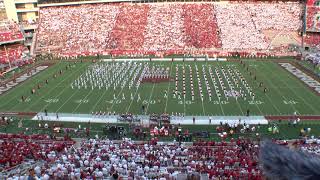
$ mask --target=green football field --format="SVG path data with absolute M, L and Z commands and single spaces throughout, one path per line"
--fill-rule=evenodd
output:
M 250 115 L 291 115 L 295 112 L 305 115 L 320 115 L 320 97 L 313 92 L 291 74 L 279 66 L 276 61 L 253 61 L 246 61 L 244 66 L 238 62 L 138 62 L 134 63 L 122 62 L 115 63 L 109 62 L 92 63 L 88 62 L 79 63 L 67 62 L 61 62 L 54 65 L 6 93 L 0 96 L 0 112 L 8 111 L 31 112 L 43 112 L 46 108 L 48 112 L 71 113 L 81 113 L 88 114 L 99 111 L 108 112 L 141 114 L 162 113 L 179 113 L 188 115 L 217 116 L 246 115 L 247 110 L 250 109 Z M 171 78 L 169 82 L 153 83 L 141 83 L 140 86 L 135 86 L 145 67 L 151 70 L 167 71 Z M 35 94 L 31 94 L 32 87 L 36 90 Z M 25 102 L 21 100 L 22 95 L 26 97 Z M 182 90 L 185 83 L 185 96 Z M 202 86 L 202 99 L 199 86 Z M 208 86 L 211 90 L 211 101 L 209 93 Z M 192 97 L 192 85 L 193 84 L 194 97 Z M 264 94 L 264 87 L 268 89 Z M 185 74 L 185 79 L 183 82 L 183 74 Z M 258 87 L 262 81 L 262 87 Z M 60 76 L 59 70 L 63 71 Z M 44 83 L 48 79 L 48 84 Z M 40 84 L 41 88 L 36 87 Z M 178 78 L 176 83 L 176 74 Z M 141 106 L 145 107 L 143 111 Z M 52 77 L 57 74 L 56 78 Z

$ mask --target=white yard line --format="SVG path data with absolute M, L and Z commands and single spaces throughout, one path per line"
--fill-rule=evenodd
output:
M 205 116 L 205 111 L 203 101 L 202 99 L 201 101 L 203 113 L 203 116 Z M 200 82 L 198 82 L 198 78 L 194 78 L 197 79 L 198 85 L 198 87 L 201 82 L 201 88 L 202 86 L 203 88 L 202 84 L 203 85 L 201 80 L 200 78 Z M 201 94 L 199 90 L 199 86 L 198 88 L 200 98 L 201 96 Z M 202 76 L 203 78 L 203 73 Z M 200 74 L 199 76 L 201 77 Z M 199 69 L 198 68 L 198 70 L 199 70 Z M 202 74 L 202 71 L 201 72 Z
M 288 89 L 300 99 L 307 105 L 312 109 L 313 109 L 314 112 L 317 112 L 317 110 L 311 105 L 306 101 L 305 102 L 304 98 L 302 98 L 298 95 L 297 95 L 295 91 L 292 91 L 292 88 L 290 88 L 287 82 L 282 80 L 281 78 L 280 81 L 286 85 L 287 89 Z M 289 78 L 293 80 L 291 74 L 290 74 Z
M 56 111 L 57 113 L 59 109 L 60 110 L 64 104 L 65 105 L 76 93 L 74 93 L 67 99 L 68 100 L 64 102 L 63 105 L 61 105 L 57 111 Z M 68 89 L 69 86 L 63 86 L 65 87 L 58 95 L 54 97 L 55 99 L 59 97 L 60 97 L 61 93 L 62 95 L 63 93 L 66 89 Z M 44 110 L 47 106 L 48 108 L 48 105 L 51 103 L 46 104 L 43 108 Z M 79 90 L 78 88 L 76 92 L 80 91 Z
M 73 111 L 72 113 L 73 113 L 79 108 L 82 103 L 82 100 L 76 107 Z M 85 99 L 93 92 L 92 88 L 88 94 L 87 92 L 87 95 L 83 98 L 81 99 Z
M 135 98 L 138 93 L 139 87 L 140 89 L 141 83 L 138 87 L 137 89 L 136 87 L 136 90 L 134 94 L 133 99 L 131 99 L 130 103 L 126 111 L 126 115 L 128 113 Z M 143 73 L 144 68 L 141 68 L 140 73 L 137 77 L 140 75 L 141 76 L 142 71 Z M 134 82 L 134 79 L 133 80 Z
M 213 79 L 210 73 L 209 68 L 208 66 L 207 70 L 211 80 L 211 84 L 212 86 L 210 87 L 214 86 L 212 89 L 214 89 L 214 90 L 216 94 L 217 99 L 218 99 L 217 92 L 217 90 L 215 86 L 213 84 Z M 225 116 L 225 115 L 224 111 L 220 102 L 219 101 L 219 105 L 222 112 L 224 116 Z M 212 67 L 211 70 L 212 72 Z
M 36 75 L 28 77 L 29 78 L 24 81 L 18 84 L 7 92 L 10 93 L 10 91 L 11 91 L 24 85 L 27 83 L 29 83 L 29 81 L 32 81 L 37 76 L 43 72 L 51 70 L 49 68 L 51 67 L 49 66 L 48 68 L 37 73 Z M 7 105 L 13 101 L 18 98 L 19 99 L 20 94 L 15 96 L 11 97 L 13 98 L 10 98 L 9 102 L 8 100 L 7 103 L 1 104 L 0 110 L 3 107 L 7 106 Z M 38 79 L 36 79 L 36 84 L 37 84 L 41 81 L 40 78 Z M 49 76 L 51 75 L 47 76 L 47 77 L 51 77 Z M 14 108 L 9 109 L 11 110 Z M 14 106 L 15 107 L 17 104 Z M 55 66 L 54 64 L 53 66 Z
M 267 76 L 267 79 L 263 73 L 262 73 L 264 77 L 265 77 L 268 82 L 269 80 L 270 85 L 275 89 L 276 89 L 278 94 L 282 96 L 281 97 L 286 100 L 288 99 L 282 95 L 284 94 L 281 93 L 281 91 L 279 91 L 277 87 L 272 83 L 272 80 L 271 82 Z M 299 113 L 295 107 L 291 104 L 289 105 L 292 107 L 293 111 L 298 112 Z M 263 65 L 261 66 L 265 66 L 263 62 L 262 61 Z M 272 104 L 273 104 L 272 100 L 271 103 Z
M 129 70 L 131 66 L 127 68 L 126 68 L 124 73 L 126 74 L 122 77 L 125 77 L 129 71 Z M 123 90 L 125 87 L 125 85 L 122 89 L 121 87 L 121 90 L 116 97 L 117 100 L 118 98 L 121 94 Z M 112 111 L 112 109 L 115 104 L 115 100 L 113 100 L 111 107 L 110 106 L 109 110 Z M 121 83 L 123 80 L 124 79 L 121 79 Z M 125 82 L 128 83 L 128 82 L 129 81 Z
M 243 116 L 244 116 L 244 113 L 242 109 L 240 104 L 236 98 L 236 100 L 237 104 Z M 221 73 L 224 77 L 224 80 L 226 80 L 226 78 L 225 73 L 221 72 Z M 229 90 L 230 88 L 231 90 L 230 85 L 227 81 L 226 83 L 229 87 Z M 220 67 L 219 63 L 218 66 Z M 222 69 L 220 68 L 219 68 L 220 70 Z
M 154 83 L 152 88 L 151 93 L 149 97 L 148 103 L 146 108 L 145 115 L 147 114 L 150 103 L 151 98 L 153 94 L 154 86 L 155 88 L 155 83 Z
M 170 86 L 171 80 L 169 79 L 169 82 L 167 90 L 167 95 L 165 108 L 164 112 L 167 113 L 167 110 L 166 112 L 167 108 L 168 100 L 171 94 L 170 91 Z M 173 62 L 171 62 L 171 64 L 169 74 L 169 78 L 171 77 Z
M 68 101 L 69 103 L 69 101 L 79 90 L 78 88 L 77 90 L 73 92 L 71 96 L 56 110 L 56 114 Z
M 268 95 L 269 94 L 265 94 L 269 101 L 272 105 L 274 108 L 275 109 L 276 109 L 279 115 L 281 115 L 281 111 L 275 106 L 271 99 Z M 258 106 L 259 110 L 261 113 L 261 115 L 264 115 L 266 113 L 262 113 L 261 108 L 260 110 L 259 105 L 255 104 Z M 252 66 L 255 70 L 256 71 L 258 70 L 256 69 L 258 65 L 254 66 Z
M 147 114 L 149 107 L 151 98 L 153 95 L 154 88 L 156 83 L 153 83 L 153 85 L 150 96 L 148 102 L 145 113 L 145 116 Z M 160 66 L 162 63 L 163 62 L 160 62 Z
M 53 88 L 48 91 L 43 95 L 38 100 L 34 102 L 29 106 L 28 107 L 26 110 L 31 109 L 29 108 L 33 107 L 33 103 L 34 104 L 40 101 L 40 99 L 41 101 L 43 97 L 49 94 L 54 90 L 61 84 L 66 80 L 73 76 L 74 74 L 80 71 L 83 67 L 84 66 L 87 64 L 85 63 L 79 68 L 77 68 L 79 69 L 71 73 L 61 81 Z M 45 106 L 47 106 L 51 103 L 49 103 Z M 62 89 L 64 90 L 67 88 Z M 42 109 L 44 109 L 43 107 Z

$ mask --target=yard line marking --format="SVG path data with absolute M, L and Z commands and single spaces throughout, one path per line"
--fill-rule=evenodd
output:
M 76 107 L 73 111 L 72 114 L 79 108 L 82 103 L 82 100 Z M 93 90 L 92 88 L 88 94 L 87 92 L 87 95 L 83 98 L 81 99 L 86 99 L 93 91 Z
M 203 111 L 203 116 L 205 116 L 205 111 L 203 101 L 201 98 L 202 109 Z M 198 85 L 198 89 L 200 97 L 201 95 L 201 94 L 199 90 L 199 84 L 200 82 L 201 84 L 201 88 L 203 84 L 202 84 L 201 78 L 199 83 L 197 77 L 196 79 L 195 77 L 196 80 L 197 78 Z M 203 78 L 203 73 L 202 76 Z M 197 66 L 196 64 L 195 66 Z M 196 71 L 196 70 L 195 69 L 195 71 Z M 202 71 L 201 72 L 202 74 Z M 200 75 L 199 74 L 199 76 L 200 76 Z
M 151 93 L 149 97 L 149 100 L 146 108 L 145 115 L 146 115 L 149 107 L 151 98 L 153 94 L 154 86 L 155 88 L 155 83 L 154 83 L 152 88 Z
M 12 89 L 12 90 L 16 90 L 14 89 L 19 88 L 27 83 L 32 83 L 33 80 L 35 80 L 37 85 L 42 79 L 42 78 L 39 78 L 35 79 L 37 76 L 43 72 L 48 71 L 55 70 L 53 69 L 49 69 L 50 67 L 47 68 L 47 69 L 39 73 L 32 77 L 30 77 L 25 81 L 19 84 Z M 19 95 L 15 95 L 8 101 L 6 102 L 8 103 L 2 104 L 2 106 L 0 106 L 0 110 L 3 107 L 4 107 L 13 101 L 15 100 L 13 99 L 17 99 Z M 18 102 L 17 104 L 16 104 L 11 108 L 9 109 L 11 110 L 19 104 Z M 31 85 L 30 89 L 32 86 L 32 84 L 29 84 L 25 86 Z M 46 74 L 49 75 L 44 77 L 51 77 L 49 76 L 51 75 Z M 8 94 L 10 93 L 9 91 Z M 54 64 L 53 66 L 55 66 Z M 47 78 L 44 78 L 45 79 Z
M 62 95 L 64 91 L 68 89 L 69 86 L 64 86 L 65 88 L 61 91 L 60 92 L 58 95 L 54 96 L 54 99 L 58 98 L 59 96 L 60 98 L 61 93 Z M 49 107 L 47 106 L 51 103 L 48 103 L 41 109 L 45 109 L 47 107 Z M 74 92 L 72 96 L 75 94 Z M 59 110 L 61 107 L 60 105 Z M 59 85 L 61 83 L 60 81 Z M 79 69 L 80 69 L 80 68 L 79 67 Z M 78 72 L 78 71 L 77 70 L 77 72 Z M 64 80 L 63 79 L 63 81 L 64 81 Z M 55 88 L 56 88 L 56 87 L 55 86 Z
M 128 73 L 131 66 L 131 63 L 130 66 L 127 68 L 125 68 L 125 73 L 124 71 L 125 74 L 121 80 L 122 83 L 124 76 L 125 78 Z M 119 93 L 116 97 L 117 100 L 118 98 L 125 87 L 126 86 L 122 87 L 121 86 L 121 91 Z M 115 104 L 115 99 L 112 103 L 112 106 L 108 109 L 110 109 L 111 112 L 112 110 L 112 109 Z M 125 82 L 128 83 L 128 82 L 129 81 Z
M 150 96 L 148 102 L 145 113 L 145 116 L 147 114 L 149 107 L 151 98 L 153 94 L 154 86 L 155 88 L 155 83 L 154 83 L 152 88 Z M 162 63 L 163 62 L 160 62 L 160 66 Z
M 236 100 L 237 104 L 243 116 L 244 116 L 244 113 L 242 109 L 240 104 L 236 98 Z M 224 81 L 226 81 L 225 72 L 224 74 L 221 70 L 221 68 L 219 68 L 219 69 L 221 73 L 224 77 Z M 229 87 L 229 90 L 230 88 L 231 90 L 230 85 L 228 82 L 226 83 Z M 217 66 L 219 66 L 220 67 L 219 62 Z
M 168 100 L 170 96 L 171 92 L 170 94 L 170 86 L 171 80 L 169 79 L 169 84 L 167 90 L 167 95 L 165 108 L 164 112 L 167 113 L 166 111 L 167 109 Z M 171 62 L 171 64 L 169 74 L 169 78 L 171 77 L 173 62 Z
M 209 66 L 207 69 L 209 76 L 211 80 L 211 87 L 214 87 L 210 89 L 214 89 L 215 93 L 215 95 L 218 99 L 217 95 L 217 91 L 216 88 L 213 84 L 213 79 L 210 73 L 209 68 Z M 220 108 L 223 114 L 224 117 L 225 115 L 224 111 L 221 104 L 222 103 L 219 103 Z M 212 70 L 210 66 L 211 72 Z
M 128 113 L 135 98 L 138 93 L 139 87 L 140 89 L 141 83 L 138 87 L 137 89 L 136 87 L 136 90 L 134 94 L 133 99 L 131 99 L 130 103 L 127 109 L 126 113 Z M 140 77 L 142 72 L 143 72 L 144 68 L 141 68 L 141 69 L 139 72 Z
M 125 69 L 125 75 L 127 75 L 128 71 L 129 70 L 131 66 L 130 66 L 127 68 L 126 69 L 124 67 L 121 71 L 121 72 Z M 94 89 L 91 89 L 89 93 L 86 95 L 84 99 L 85 99 L 92 93 Z M 76 111 L 80 106 L 82 103 L 81 101 L 76 108 L 72 113 Z M 117 98 L 118 98 L 120 94 L 124 88 L 121 88 L 121 90 L 117 96 Z M 122 83 L 124 77 L 125 77 L 127 76 L 123 76 L 123 78 L 121 80 Z M 114 104 L 114 102 L 112 102 L 112 107 Z M 92 112 L 92 109 L 89 111 Z M 101 97 L 100 100 L 102 97 L 101 95 Z
M 278 94 L 282 96 L 282 99 L 283 97 L 286 101 L 288 99 L 282 95 L 284 94 L 282 94 L 281 91 L 280 92 L 277 88 L 277 86 L 276 86 L 272 83 L 273 82 L 268 79 L 270 78 L 266 78 L 274 89 L 276 89 Z M 294 111 L 299 113 L 299 111 L 297 111 L 297 110 L 291 103 L 290 105 Z M 263 67 L 264 66 L 265 66 L 263 62 L 261 62 Z M 266 76 L 262 73 L 264 77 Z M 274 103 L 272 102 L 271 102 L 272 104 Z M 272 75 L 272 72 L 271 73 Z
M 79 69 L 71 73 L 61 81 L 59 83 L 58 82 L 56 86 L 48 91 L 37 100 L 29 105 L 27 109 L 23 109 L 26 110 L 30 109 L 30 108 L 35 106 L 34 104 L 38 102 L 44 98 L 42 97 L 44 97 L 57 88 L 58 85 L 63 84 L 61 83 L 73 76 L 75 73 L 80 71 L 83 67 L 84 66 L 87 64 L 85 63 L 79 68 L 77 68 Z
M 127 109 L 126 113 L 127 115 L 129 111 L 134 100 L 134 98 L 135 98 L 138 93 L 139 89 L 141 85 L 142 84 L 140 84 L 134 93 L 133 98 L 133 99 L 131 99 L 130 103 Z M 138 74 L 136 78 L 140 75 L 141 76 L 142 71 L 143 73 L 144 67 L 143 65 L 141 69 L 140 70 L 137 66 L 137 68 L 135 68 L 139 70 Z M 135 75 L 134 77 L 134 72 L 131 78 L 132 81 L 134 81 L 133 77 L 134 79 Z M 134 85 L 133 83 L 132 85 Z
M 268 94 L 265 94 L 269 101 L 276 110 L 278 113 L 279 114 L 281 115 L 282 114 L 281 111 L 276 107 L 278 106 L 275 106 Z M 257 73 L 257 66 L 250 66 L 254 68 Z M 265 114 L 261 112 L 260 107 L 259 109 L 262 115 L 263 115 Z M 256 90 L 257 90 L 256 86 L 255 89 Z M 260 106 L 256 104 L 258 107 Z
M 262 116 L 263 114 L 263 113 L 257 103 L 254 103 L 254 104 L 257 108 L 259 111 Z M 230 74 L 228 75 L 231 75 L 229 71 L 226 71 Z M 236 78 L 240 81 L 239 77 Z M 238 69 L 238 67 L 236 66 L 234 67 L 237 67 L 237 71 Z M 255 87 L 254 90 L 257 90 Z M 252 84 L 251 80 L 250 83 L 251 84 Z M 232 71 L 234 72 L 233 68 Z M 250 86 L 253 87 L 255 86 Z M 242 73 L 241 72 L 241 74 L 242 74 Z M 250 77 L 249 76 L 249 78 L 250 78 Z M 248 83 L 249 85 L 249 82 Z M 236 100 L 237 100 L 237 99 L 236 98 Z M 239 102 L 239 104 L 240 104 L 240 103 Z
M 308 103 L 308 102 L 303 99 L 305 98 L 302 98 L 298 95 L 297 95 L 295 91 L 292 91 L 292 90 L 286 81 L 283 81 L 281 78 L 280 81 L 284 83 L 288 89 L 300 99 L 312 109 L 313 109 L 314 112 L 317 112 L 316 108 L 315 110 L 313 106 Z M 293 74 L 290 74 L 289 78 L 292 80 L 294 80 L 296 79 L 293 79 L 293 76 L 290 76 Z M 282 68 L 281 70 L 283 70 Z
M 56 110 L 56 114 L 67 102 L 69 102 L 70 99 L 77 93 L 78 93 L 79 89 L 77 89 L 77 90 L 73 92 L 71 96 Z

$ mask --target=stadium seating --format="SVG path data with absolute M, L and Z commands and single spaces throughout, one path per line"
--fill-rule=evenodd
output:
M 317 21 L 317 17 L 320 17 L 320 16 L 319 11 L 320 13 L 320 7 L 318 6 L 307 6 L 307 11 L 306 28 L 307 30 L 318 31 L 320 32 L 320 18 Z
M 4 46 L 0 46 L 0 64 L 7 64 L 8 62 L 12 63 L 21 61 L 26 60 L 25 57 L 29 50 L 24 46 L 21 44 L 11 44 Z
M 213 14 L 214 10 L 213 6 L 209 4 L 184 4 L 183 6 L 184 14 L 183 12 L 184 18 L 184 24 L 187 38 L 186 41 L 187 47 L 196 48 L 202 48 L 221 47 L 221 42 L 218 33 L 218 26 L 216 22 L 216 18 Z
M 35 167 L 35 175 L 43 178 L 48 177 L 51 179 L 59 178 L 60 179 L 87 178 L 92 179 L 105 179 L 116 173 L 120 177 L 132 179 L 146 178 L 150 179 L 157 178 L 173 179 L 180 175 L 185 175 L 193 173 L 197 173 L 212 178 L 225 177 L 239 179 L 261 179 L 261 173 L 258 167 L 257 158 L 259 146 L 247 140 L 239 139 L 237 141 L 217 143 L 213 142 L 204 143 L 200 142 L 192 146 L 186 146 L 174 144 L 139 144 L 127 139 L 119 143 L 108 140 L 93 139 L 84 140 L 78 148 L 72 148 L 72 151 L 60 151 L 51 147 L 45 147 L 42 151 L 41 155 L 45 154 L 46 160 L 48 163 L 41 167 Z M 35 151 L 41 152 L 41 148 L 36 147 Z M 10 144 L 8 148 L 14 146 Z
M 232 139 L 228 142 L 223 141 L 219 142 L 211 141 L 196 141 L 191 144 L 181 144 L 174 142 L 158 142 L 153 138 L 149 143 L 139 142 L 135 142 L 127 138 L 119 141 L 113 141 L 106 139 L 84 139 L 76 147 L 73 140 L 66 138 L 60 140 L 52 139 L 47 135 L 2 134 L 0 134 L 0 168 L 8 169 L 23 163 L 42 160 L 46 163 L 38 164 L 33 169 L 36 177 L 42 179 L 107 179 L 116 174 L 121 179 L 178 179 L 192 174 L 196 177 L 205 177 L 211 179 L 219 179 L 223 178 L 232 179 L 249 179 L 258 180 L 263 179 L 263 175 L 260 169 L 258 156 L 260 146 L 257 142 L 242 138 Z M 319 155 L 320 149 L 320 140 L 316 139 L 311 139 L 307 140 L 296 140 L 292 145 L 301 150 Z M 289 145 L 287 141 L 281 140 L 274 140 L 275 143 L 285 146 Z M 18 178 L 24 174 L 15 174 L 12 178 Z
M 0 167 L 6 169 L 18 165 L 24 161 L 30 159 L 36 160 L 45 159 L 47 153 L 51 151 L 55 151 L 60 152 L 66 147 L 70 146 L 74 143 L 72 140 L 60 141 L 50 139 L 47 135 L 34 135 L 12 134 L 0 134 L 0 141 L 1 139 L 0 148 Z
M 222 42 L 222 48 L 227 49 L 259 49 L 257 50 L 269 49 L 269 46 L 271 39 L 267 39 L 263 33 L 264 30 L 289 31 L 297 31 L 301 26 L 301 22 L 299 19 L 301 12 L 301 6 L 297 3 L 238 3 L 233 5 L 227 4 L 216 4 L 215 8 L 217 15 L 217 19 L 219 27 L 221 30 L 220 34 Z
M 269 30 L 276 31 L 276 33 L 281 31 L 296 32 L 301 28 L 301 6 L 298 2 L 248 3 L 208 3 L 201 2 L 197 3 L 169 3 L 131 4 L 96 4 L 73 6 L 48 7 L 40 9 L 40 17 L 37 50 L 41 53 L 51 53 L 57 56 L 73 56 L 82 55 L 113 54 L 117 55 L 126 54 L 155 54 L 159 53 L 170 54 L 185 53 L 194 52 L 194 54 L 202 54 L 195 51 L 214 52 L 220 50 L 231 52 L 242 50 L 243 51 L 269 50 L 272 39 L 267 38 L 264 31 Z
M 116 23 L 111 33 L 111 42 L 108 43 L 110 49 L 132 49 L 137 50 L 141 48 L 144 42 L 144 32 L 147 22 L 147 17 L 150 7 L 143 4 L 139 5 L 135 4 L 135 5 L 122 6 L 116 20 Z
M 10 22 L 6 22 L 0 26 L 0 43 L 9 41 L 20 40 L 24 38 L 22 33 L 19 28 L 19 27 L 16 23 Z
M 307 33 L 306 37 L 305 38 L 305 43 L 310 46 L 315 47 L 316 47 L 320 48 L 320 33 Z

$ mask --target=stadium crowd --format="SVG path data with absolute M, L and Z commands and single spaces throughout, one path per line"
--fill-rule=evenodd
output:
M 259 162 L 258 157 L 260 145 L 253 141 L 241 138 L 233 139 L 229 142 L 197 141 L 192 144 L 180 144 L 176 142 L 164 142 L 150 141 L 149 143 L 135 142 L 130 139 L 126 138 L 119 141 L 113 141 L 106 139 L 92 139 L 82 140 L 80 144 L 76 146 L 73 141 L 69 139 L 59 140 L 54 140 L 45 135 L 28 135 L 0 134 L 0 138 L 1 142 L 0 147 L 1 155 L 0 168 L 6 169 L 27 161 L 37 161 L 42 160 L 43 164 L 37 164 L 31 169 L 31 173 L 21 174 L 17 173 L 9 177 L 10 180 L 33 176 L 37 179 L 102 179 L 111 178 L 116 179 L 120 178 L 129 179 L 187 179 L 187 177 L 198 179 L 202 178 L 217 179 L 221 178 L 236 179 L 262 179 L 263 174 L 259 167 Z M 317 139 L 297 141 L 292 144 L 298 149 L 319 155 L 320 151 L 319 140 Z M 276 143 L 288 147 L 287 141 L 275 141 Z
M 202 176 L 212 178 L 224 177 L 237 179 L 241 178 L 254 179 L 261 179 L 261 173 L 258 167 L 257 157 L 259 146 L 251 141 L 243 139 L 238 139 L 229 143 L 223 142 L 200 142 L 196 143 L 192 146 L 179 145 L 175 143 L 167 144 L 156 143 L 144 144 L 139 144 L 134 142 L 129 139 L 124 139 L 120 142 L 114 142 L 109 140 L 95 139 L 83 140 L 79 147 L 64 148 L 59 151 L 48 148 L 43 154 L 47 163 L 40 167 L 38 166 L 34 167 L 35 176 L 42 179 L 52 179 L 56 178 L 69 179 L 105 179 L 109 177 L 117 178 L 120 177 L 132 179 L 150 179 L 154 178 L 161 179 L 184 179 L 188 176 L 198 177 Z M 18 175 L 12 178 L 17 178 Z
M 0 29 L 0 43 L 4 42 L 17 40 L 22 39 L 24 38 L 22 33 L 20 29 L 18 24 L 17 24 L 13 22 L 7 21 L 2 23 L 1 22 Z
M 59 152 L 65 148 L 63 147 L 67 147 L 73 144 L 73 141 L 69 139 L 63 141 L 55 140 L 51 139 L 48 135 L 35 135 L 13 134 L 0 134 L 0 168 L 5 169 L 13 167 L 26 161 L 31 159 L 38 160 L 45 159 L 47 152 L 54 151 Z
M 234 5 L 226 4 L 216 4 L 215 7 L 219 27 L 221 31 L 220 35 L 222 43 L 222 48 L 227 49 L 239 49 L 250 50 L 255 49 L 260 50 L 269 49 L 269 45 L 272 39 L 267 39 L 264 33 L 265 30 L 288 31 L 297 31 L 301 26 L 301 22 L 300 18 L 301 14 L 301 8 L 299 3 L 252 3 L 254 4 L 245 3 L 232 4 Z
M 272 40 L 268 39 L 265 34 L 264 30 L 273 30 L 277 32 L 284 31 L 292 31 L 297 32 L 301 25 L 301 4 L 289 2 L 257 3 L 205 3 L 172 3 L 132 4 L 109 5 L 105 4 L 96 4 L 73 6 L 47 7 L 40 10 L 41 17 L 39 25 L 38 50 L 43 53 L 52 53 L 57 56 L 95 55 L 98 54 L 156 54 L 160 52 L 175 54 L 180 51 L 187 52 L 192 52 L 204 50 L 213 51 L 219 49 L 230 51 L 249 51 L 262 50 L 267 51 Z
M 320 31 L 320 20 L 318 16 L 319 16 L 320 8 L 319 6 L 307 6 L 307 10 L 306 25 L 307 30 L 318 31 Z
M 0 64 L 14 63 L 18 64 L 29 59 L 27 55 L 29 52 L 29 50 L 24 45 L 20 44 L 9 44 L 11 45 L 1 46 L 0 47 Z
M 312 47 L 318 47 L 316 48 L 320 49 L 320 33 L 307 33 L 305 39 L 306 44 Z

